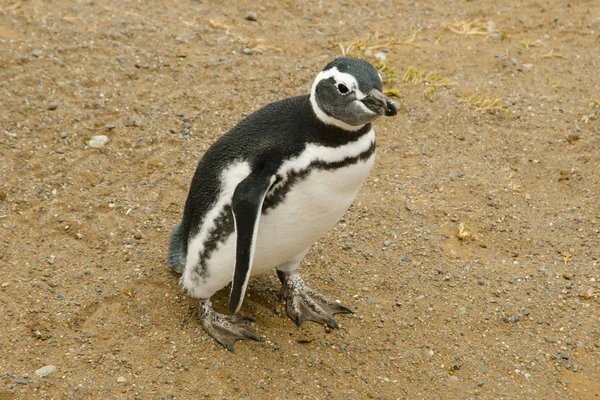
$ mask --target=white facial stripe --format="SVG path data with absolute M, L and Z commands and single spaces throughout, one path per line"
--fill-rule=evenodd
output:
M 357 80 L 351 75 L 347 73 L 340 72 L 336 66 L 330 69 L 325 71 L 321 71 L 317 76 L 311 90 L 310 101 L 314 111 L 318 118 L 324 123 L 336 126 L 345 130 L 352 131 L 356 131 L 362 128 L 365 125 L 355 126 L 351 125 L 330 116 L 329 116 L 319 107 L 315 97 L 316 87 L 322 81 L 333 77 L 337 84 L 341 83 L 347 86 L 350 90 L 355 92 L 357 100 L 361 100 L 368 96 L 359 90 Z M 371 113 L 373 113 L 364 106 L 361 102 L 364 109 Z

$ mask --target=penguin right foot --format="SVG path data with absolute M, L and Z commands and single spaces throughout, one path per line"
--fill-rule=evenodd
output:
M 250 339 L 256 341 L 262 341 L 248 326 L 248 322 L 254 322 L 253 318 L 236 314 L 232 315 L 226 315 L 218 313 L 213 309 L 210 299 L 199 301 L 199 312 L 202 325 L 206 332 L 220 344 L 224 346 L 228 351 L 233 351 L 233 347 L 236 340 L 241 340 Z
M 331 328 L 339 329 L 339 325 L 332 315 L 339 313 L 353 313 L 350 309 L 336 301 L 325 296 L 307 287 L 297 271 L 287 272 L 276 270 L 282 285 L 279 297 L 286 301 L 286 310 L 289 317 L 299 326 L 306 320 L 328 325 Z

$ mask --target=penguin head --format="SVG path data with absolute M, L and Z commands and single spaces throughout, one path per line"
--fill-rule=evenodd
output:
M 310 100 L 313 110 L 319 119 L 323 122 L 346 130 L 355 131 L 383 115 L 390 116 L 396 115 L 397 109 L 393 101 L 382 94 L 382 83 L 381 78 L 376 68 L 366 61 L 355 58 L 343 57 L 335 60 L 328 64 L 317 76 L 311 90 Z

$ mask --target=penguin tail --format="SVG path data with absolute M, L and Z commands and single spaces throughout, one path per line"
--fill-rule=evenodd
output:
M 168 259 L 167 260 L 171 268 L 176 272 L 180 274 L 184 271 L 186 254 L 184 254 L 184 239 L 185 241 L 183 230 L 182 223 L 180 222 L 174 226 L 171 232 L 171 235 L 169 245 Z

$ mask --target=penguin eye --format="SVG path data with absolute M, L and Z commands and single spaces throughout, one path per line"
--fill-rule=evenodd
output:
M 348 87 L 345 85 L 341 83 L 340 82 L 337 86 L 338 91 L 342 94 L 347 94 L 349 91 Z

